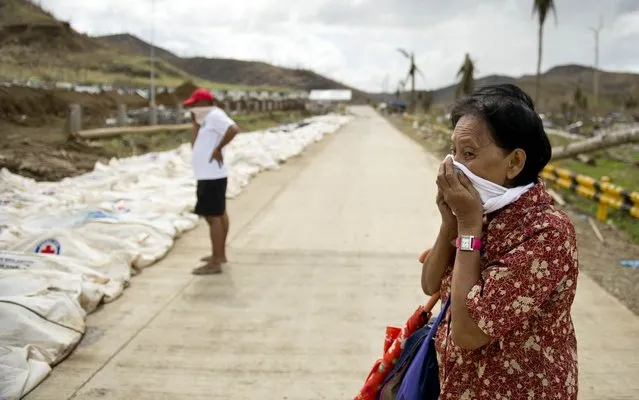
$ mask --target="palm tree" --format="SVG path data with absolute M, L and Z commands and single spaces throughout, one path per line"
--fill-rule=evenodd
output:
M 542 55 L 543 33 L 543 27 L 549 11 L 552 11 L 556 19 L 556 9 L 554 0 L 534 0 L 533 5 L 533 16 L 536 12 L 538 16 L 538 52 L 537 69 L 536 82 L 535 103 L 539 102 L 541 86 L 541 71 Z
M 396 97 L 399 101 L 401 98 L 401 94 L 405 87 L 406 82 L 403 80 L 399 80 L 396 89 Z
M 468 53 L 466 53 L 465 58 L 457 74 L 457 78 L 461 76 L 461 79 L 457 87 L 456 92 L 456 97 L 459 97 L 460 94 L 469 95 L 473 91 L 474 81 L 474 75 L 475 69 L 474 64 Z
M 416 66 L 415 61 L 414 53 L 410 53 L 403 49 L 399 48 L 398 51 L 404 55 L 405 57 L 409 59 L 410 63 L 409 69 L 405 82 L 410 78 L 411 82 L 411 97 L 410 104 L 412 110 L 416 104 L 415 93 L 415 77 L 416 73 L 420 73 L 423 77 L 422 71 Z

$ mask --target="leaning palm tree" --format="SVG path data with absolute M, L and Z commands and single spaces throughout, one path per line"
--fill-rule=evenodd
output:
M 415 76 L 417 72 L 423 76 L 422 71 L 416 66 L 414 53 L 410 53 L 403 49 L 399 48 L 398 51 L 404 55 L 405 57 L 409 59 L 410 63 L 409 70 L 405 82 L 410 78 L 411 84 L 411 92 L 410 103 L 411 109 L 415 107 L 416 102 L 415 93 Z
M 549 11 L 552 11 L 556 19 L 556 9 L 554 0 L 533 0 L 533 16 L 535 12 L 538 16 L 538 54 L 537 67 L 536 82 L 535 103 L 538 103 L 540 97 L 541 83 L 541 72 L 542 54 L 543 32 L 543 27 Z
M 468 53 L 466 53 L 465 58 L 456 76 L 461 78 L 456 90 L 455 96 L 458 97 L 461 95 L 469 95 L 473 91 L 474 83 L 474 75 L 475 69 L 474 64 Z

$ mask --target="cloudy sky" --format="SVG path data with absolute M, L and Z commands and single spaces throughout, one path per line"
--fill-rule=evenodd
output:
M 496 73 L 512 75 L 531 73 L 536 69 L 537 23 L 532 14 L 532 0 L 205 0 L 155 0 L 155 14 L 152 14 L 152 0 L 100 0 L 79 2 L 75 0 L 40 0 L 41 5 L 59 18 L 69 21 L 79 31 L 93 35 L 129 32 L 149 42 L 152 37 L 151 20 L 155 21 L 155 43 L 181 56 L 204 56 L 266 61 L 281 66 L 309 68 L 363 90 L 380 91 L 385 80 L 390 91 L 407 72 L 407 61 L 396 49 L 401 47 L 415 52 L 417 63 L 426 77 L 419 77 L 417 87 L 431 89 L 451 84 L 466 52 L 474 59 L 480 76 Z M 600 14 L 605 22 L 600 41 L 600 64 L 603 69 L 639 72 L 639 0 L 557 0 L 557 22 L 550 16 L 546 23 L 543 69 L 566 63 L 592 64 L 594 57 L 594 39 L 589 27 L 597 26 Z

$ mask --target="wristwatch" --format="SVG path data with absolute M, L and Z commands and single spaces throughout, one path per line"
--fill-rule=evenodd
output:
M 481 249 L 481 240 L 471 235 L 462 235 L 457 238 L 456 242 L 456 246 L 459 250 L 464 251 L 473 251 Z

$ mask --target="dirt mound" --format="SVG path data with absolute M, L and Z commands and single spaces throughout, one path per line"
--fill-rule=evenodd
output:
M 115 92 L 106 92 L 98 94 L 80 93 L 67 90 L 46 90 L 15 86 L 13 87 L 0 87 L 0 120 L 10 121 L 17 124 L 32 126 L 41 126 L 47 124 L 51 118 L 66 118 L 70 104 L 75 103 L 82 105 L 84 122 L 89 123 L 93 120 L 100 120 L 110 116 L 116 112 L 118 104 L 126 104 L 130 109 L 145 106 L 147 101 L 136 95 L 121 95 Z
M 67 137 L 63 132 L 64 119 L 53 119 L 45 127 L 28 127 L 15 125 L 0 121 L 0 168 L 6 168 L 15 173 L 40 180 L 56 180 L 90 171 L 94 168 L 96 161 L 100 160 L 107 161 L 113 154 L 105 149 L 71 137 Z
M 25 141 L 21 147 L 5 152 L 0 149 L 0 158 L 1 164 L 12 172 L 39 180 L 56 181 L 69 176 L 73 176 L 92 171 L 97 160 L 107 161 L 112 155 L 100 148 L 96 148 L 70 138 L 67 142 L 54 145 Z
M 180 103 L 183 101 L 176 97 L 174 93 L 163 92 L 161 93 L 157 93 L 156 96 L 156 104 L 159 105 L 163 105 L 167 107 L 171 107 L 171 108 L 176 106 L 176 104 Z
M 192 82 L 188 81 L 179 86 L 174 90 L 173 94 L 175 98 L 179 101 L 183 101 L 190 97 L 193 92 L 194 91 L 199 88 Z
M 67 106 L 62 99 L 58 98 L 50 91 L 38 91 L 30 88 L 22 87 L 0 87 L 0 119 L 26 125 L 36 126 L 45 123 L 49 116 L 63 116 L 67 109 Z

